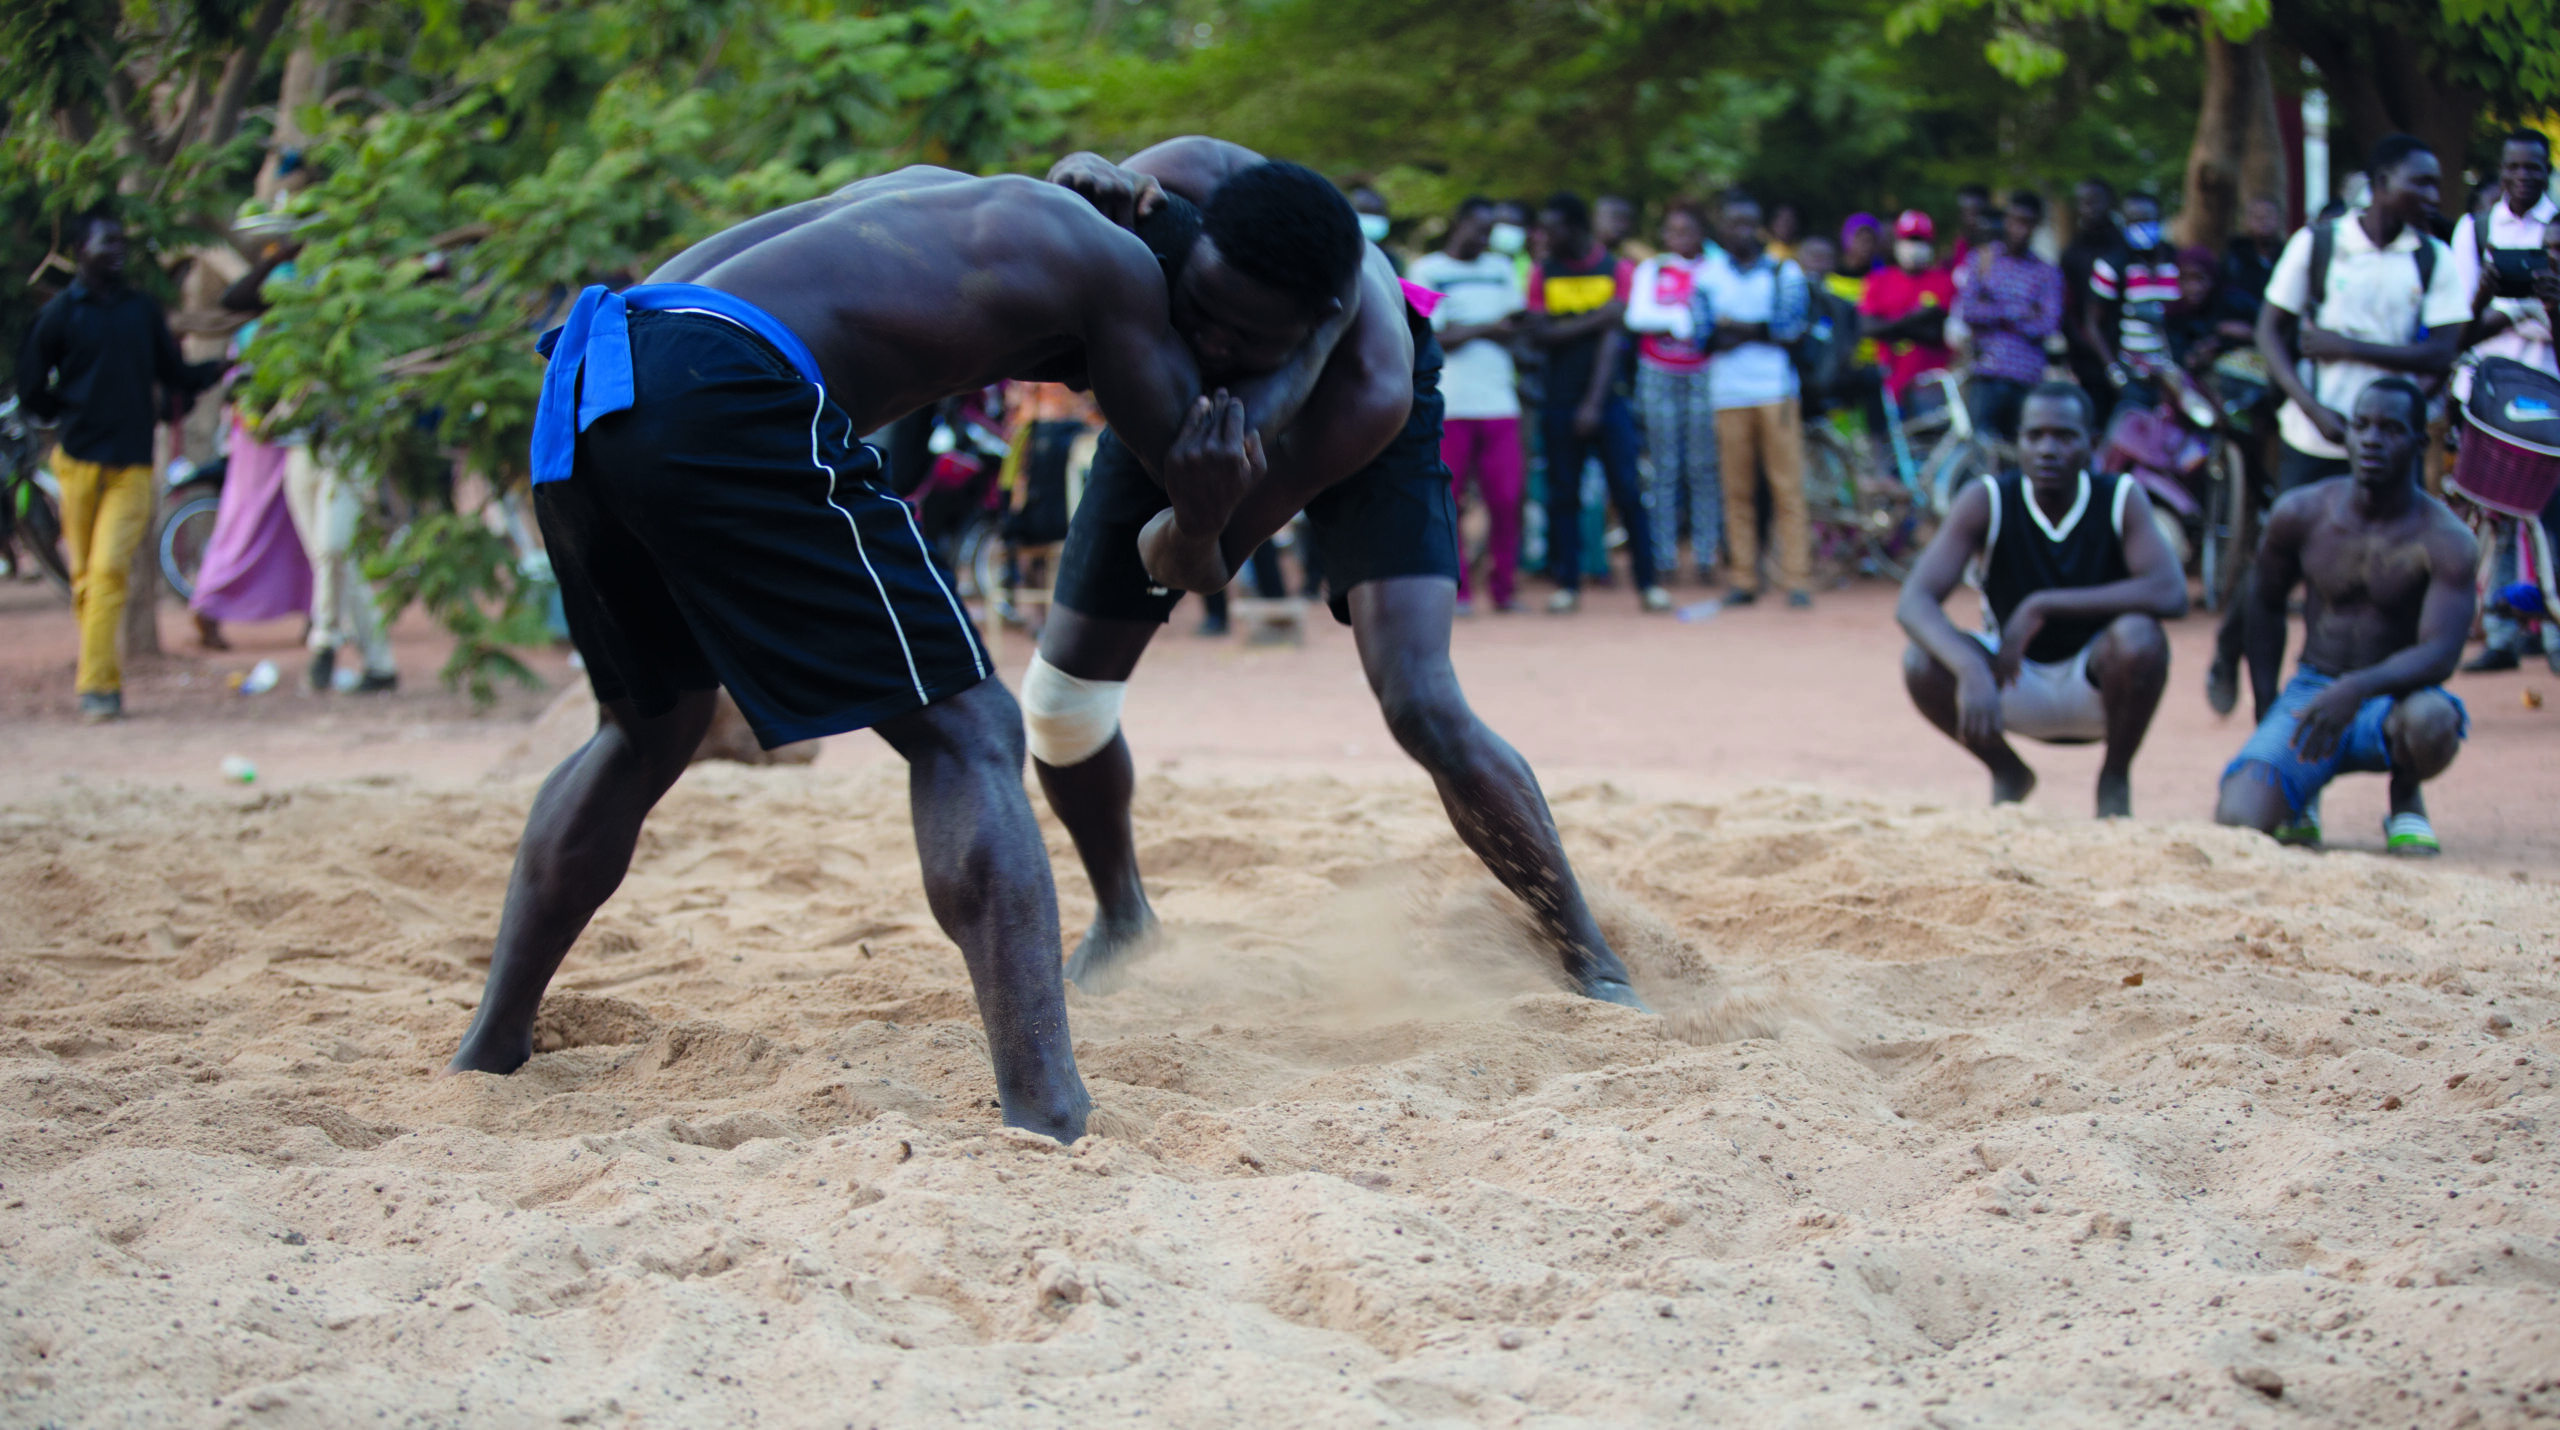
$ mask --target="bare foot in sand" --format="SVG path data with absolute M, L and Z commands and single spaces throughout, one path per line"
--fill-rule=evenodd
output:
M 2099 818 L 2130 818 L 2132 814 L 2131 792 L 2129 771 L 2102 770 L 2097 779 L 2096 814 Z
M 2005 763 L 1992 760 L 1992 803 L 1996 805 L 2025 802 L 2039 781 L 2032 769 L 2010 752 Z
M 1065 978 L 1087 994 L 1100 996 L 1118 989 L 1130 965 L 1163 944 L 1165 937 L 1162 924 L 1149 910 L 1136 920 L 1124 921 L 1098 916 L 1065 966 Z

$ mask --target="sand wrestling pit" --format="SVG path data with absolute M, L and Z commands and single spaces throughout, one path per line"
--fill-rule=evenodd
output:
M 433 1080 L 473 1004 L 530 783 L 439 791 L 377 781 L 210 795 L 73 786 L 0 812 L 0 1419 L 10 1425 L 2117 1425 L 2517 1425 L 2560 1419 L 2560 889 L 2532 882 L 2291 851 L 2226 831 L 1757 791 L 1712 804 L 1645 801 L 1604 783 L 1556 794 L 1567 841 L 1661 1019 L 1566 997 L 1418 778 L 1149 779 L 1137 807 L 1143 857 L 1177 938 L 1113 993 L 1071 1003 L 1101 1133 L 1069 1149 L 1001 1129 L 962 964 L 924 911 L 898 771 L 698 768 L 659 811 L 625 888 L 571 956 L 521 1075 Z M 1092 907 L 1053 825 L 1068 926 Z

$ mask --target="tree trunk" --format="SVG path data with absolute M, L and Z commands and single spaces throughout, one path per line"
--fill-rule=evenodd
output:
M 2463 196 L 2454 192 L 2465 166 L 2470 137 L 2486 98 L 2480 91 L 2441 80 L 2423 67 L 2421 37 L 2393 32 L 2351 32 L 2327 22 L 2319 8 L 2280 1 L 2273 6 L 2274 27 L 2315 66 L 2331 105 L 2331 171 L 2334 177 L 2362 170 L 2372 146 L 2395 132 L 2413 133 L 2433 148 L 2447 176 L 2445 202 L 2457 205 Z
M 237 132 L 248 96 L 263 67 L 265 57 L 289 9 L 290 0 L 264 0 L 237 49 L 228 57 L 214 103 L 205 121 L 203 141 L 218 145 L 229 141 Z
M 2231 42 L 2208 24 L 2203 38 L 2205 73 L 2200 110 L 2185 176 L 2180 239 L 2183 244 L 2218 249 L 2227 240 L 2239 211 L 2243 152 L 2246 146 L 2253 74 L 2247 45 Z
M 2283 206 L 2289 203 L 2291 172 L 2278 115 L 2277 96 L 2272 73 L 2270 37 L 2263 33 L 2248 45 L 2252 90 L 2241 157 L 2241 201 L 2245 205 L 2263 198 Z
M 308 0 L 304 8 L 304 27 L 298 43 L 288 56 L 280 90 L 273 142 L 256 179 L 256 195 L 262 200 L 272 198 L 278 186 L 277 164 L 284 150 L 302 148 L 310 137 L 300 125 L 300 111 L 326 96 L 330 65 L 318 57 L 313 42 L 315 36 L 333 28 L 337 8 L 332 0 Z
M 2205 38 L 2205 82 L 2196 133 L 2186 172 L 2180 242 L 2219 251 L 2234 230 L 2243 205 L 2260 198 L 2283 200 L 2286 168 L 2278 126 L 2267 38 L 2263 33 L 2248 42 L 2230 42 L 2208 28 Z

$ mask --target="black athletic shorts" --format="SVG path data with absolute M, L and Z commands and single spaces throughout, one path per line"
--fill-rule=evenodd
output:
M 1338 622 L 1349 624 L 1348 592 L 1365 581 L 1402 576 L 1440 576 L 1456 582 L 1460 568 L 1450 474 L 1442 459 L 1443 401 L 1437 386 L 1442 354 L 1427 325 L 1407 311 L 1415 333 L 1414 400 L 1404 429 L 1363 469 L 1317 496 L 1305 507 L 1331 612 Z M 1057 604 L 1093 618 L 1164 623 L 1183 593 L 1156 585 L 1145 570 L 1136 542 L 1143 527 L 1170 504 L 1163 490 L 1115 436 L 1104 432 L 1060 558 Z
M 601 417 L 578 439 L 573 476 L 535 486 L 535 504 L 572 633 L 599 702 L 630 700 L 643 718 L 666 714 L 683 692 L 726 686 L 764 747 L 862 728 L 959 693 L 986 678 L 992 668 L 947 574 L 938 568 L 906 506 L 882 487 L 879 455 L 857 442 L 849 417 L 771 345 L 739 325 L 704 312 L 634 312 L 628 317 L 636 399 L 633 408 Z

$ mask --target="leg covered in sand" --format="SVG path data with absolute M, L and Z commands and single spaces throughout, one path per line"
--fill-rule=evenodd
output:
M 990 678 L 955 696 L 880 723 L 876 730 L 909 761 L 911 806 L 929 906 L 969 967 L 988 1039 L 1004 1122 L 1068 1141 L 1082 1135 L 1091 1102 L 1075 1070 L 1056 955 L 1059 937 L 1047 855 L 1019 779 L 1023 750 L 1020 711 L 1001 683 Z M 642 720 L 627 701 L 608 702 L 598 734 L 553 772 L 537 795 L 513 872 L 482 1001 L 447 1071 L 512 1072 L 531 1057 L 534 1024 L 544 990 L 574 941 L 626 875 L 645 816 L 682 773 L 711 718 L 713 691 L 686 692 L 668 715 Z
M 1363 583 L 1349 591 L 1349 608 L 1364 671 L 1395 739 L 1432 776 L 1458 835 L 1508 890 L 1521 899 L 1560 954 L 1564 973 L 1590 998 L 1651 1011 L 1632 988 L 1626 968 L 1602 935 L 1578 885 L 1536 778 L 1524 759 L 1470 710 L 1448 657 L 1456 588 L 1446 577 L 1390 577 Z
M 1064 976 L 1089 992 L 1105 992 L 1114 969 L 1152 944 L 1161 928 L 1147 898 L 1137 860 L 1130 813 L 1134 792 L 1134 770 L 1129 748 L 1118 726 L 1118 697 L 1160 623 L 1098 618 L 1061 606 L 1053 609 L 1023 696 L 1034 767 L 1046 799 L 1072 838 L 1097 900 L 1096 917 L 1067 964 Z
M 511 1073 L 532 1056 L 534 1022 L 547 984 L 587 923 L 624 880 L 646 815 L 682 774 L 713 717 L 715 691 L 685 691 L 668 714 L 643 719 L 628 699 L 605 702 L 597 733 L 547 777 L 535 798 L 514 864 L 483 996 L 447 1072 Z

